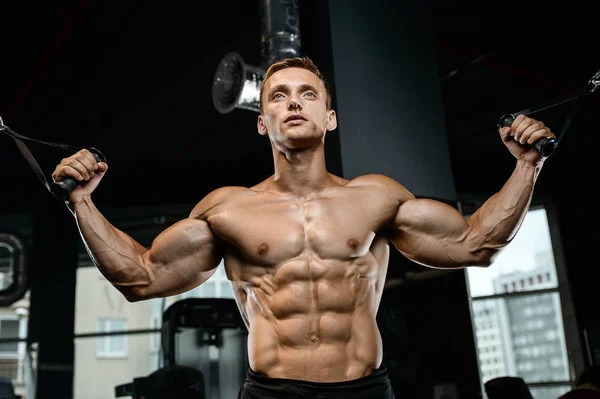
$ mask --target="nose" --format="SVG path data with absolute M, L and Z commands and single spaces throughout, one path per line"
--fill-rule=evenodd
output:
M 296 110 L 294 109 L 301 110 L 302 110 L 302 105 L 298 102 L 295 100 L 291 100 L 288 105 L 288 109 L 291 110 Z

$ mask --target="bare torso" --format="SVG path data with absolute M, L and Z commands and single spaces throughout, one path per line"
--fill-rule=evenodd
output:
M 305 198 L 299 198 L 269 190 L 268 181 L 251 189 L 243 190 L 229 200 L 215 204 L 204 215 L 216 235 L 228 245 L 224 261 L 227 275 L 232 282 L 238 305 L 249 330 L 248 347 L 250 367 L 255 371 L 276 378 L 287 378 L 326 382 L 350 380 L 367 375 L 382 363 L 382 343 L 375 319 L 386 275 L 389 252 L 388 240 L 380 231 L 395 215 L 399 204 L 368 184 L 368 178 L 351 182 L 335 177 L 335 185 Z

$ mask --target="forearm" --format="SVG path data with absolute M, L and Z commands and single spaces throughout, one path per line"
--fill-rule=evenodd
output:
M 71 206 L 75 216 L 83 241 L 92 260 L 104 276 L 114 285 L 122 291 L 135 287 L 147 286 L 152 281 L 148 268 L 144 266 L 143 257 L 146 249 L 129 236 L 116 228 L 101 214 L 92 201 L 90 197 L 85 197 L 82 201 Z
M 477 238 L 478 248 L 483 251 L 489 252 L 490 261 L 514 238 L 529 208 L 536 180 L 543 164 L 533 165 L 529 164 L 524 161 L 517 161 L 515 169 L 500 191 L 491 197 L 469 218 L 468 222 Z

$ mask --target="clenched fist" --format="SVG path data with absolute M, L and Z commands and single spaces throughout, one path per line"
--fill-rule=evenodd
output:
M 516 117 L 510 127 L 504 127 L 500 128 L 499 132 L 504 143 L 512 154 L 518 159 L 522 159 L 532 164 L 535 164 L 544 159 L 533 145 L 536 141 L 542 138 L 555 138 L 554 132 L 542 122 L 521 114 Z
M 85 197 L 90 195 L 95 189 L 108 169 L 108 165 L 104 162 L 98 162 L 90 151 L 86 149 L 83 149 L 69 157 L 62 159 L 55 169 L 51 176 L 55 183 L 58 183 L 69 176 L 80 184 L 70 193 L 69 201 L 73 204 L 80 202 Z

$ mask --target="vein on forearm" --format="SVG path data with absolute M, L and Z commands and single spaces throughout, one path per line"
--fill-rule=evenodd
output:
M 539 168 L 528 165 L 519 164 L 502 189 L 491 197 L 469 218 L 468 222 L 478 234 L 481 248 L 492 249 L 498 249 L 504 247 L 513 240 L 520 227 L 530 203 L 536 178 L 539 172 Z
M 149 268 L 145 266 L 142 258 L 145 248 L 130 237 L 114 228 L 95 208 L 88 199 L 78 204 L 76 214 L 78 223 L 82 236 L 92 260 L 105 277 L 112 283 L 118 286 L 127 286 L 146 285 L 150 283 L 152 278 Z

